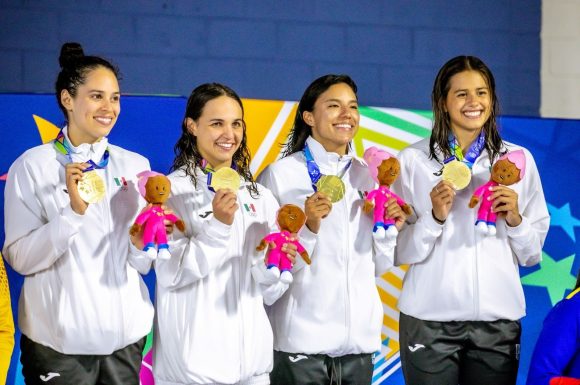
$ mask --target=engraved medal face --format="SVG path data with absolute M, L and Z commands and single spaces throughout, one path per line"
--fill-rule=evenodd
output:
M 77 186 L 80 197 L 86 202 L 92 204 L 97 203 L 104 198 L 106 193 L 105 184 L 103 180 L 96 171 L 93 170 L 83 173 L 82 179 L 78 182 L 78 186 Z
M 443 180 L 451 182 L 457 190 L 463 189 L 469 185 L 471 178 L 471 171 L 468 166 L 464 163 L 456 160 L 452 160 L 444 165 L 442 173 L 442 178 Z
M 210 186 L 216 191 L 220 189 L 231 189 L 235 194 L 239 190 L 240 184 L 240 176 L 236 171 L 231 168 L 227 167 L 223 167 L 213 173 Z
M 341 178 L 337 176 L 333 175 L 322 175 L 316 184 L 317 190 L 323 193 L 334 203 L 338 202 L 344 197 L 345 191 L 345 186 Z

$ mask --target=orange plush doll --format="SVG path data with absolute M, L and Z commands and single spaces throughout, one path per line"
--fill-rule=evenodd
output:
M 488 235 L 496 235 L 496 224 L 497 214 L 492 211 L 493 201 L 488 198 L 494 193 L 489 188 L 500 185 L 508 186 L 516 183 L 522 179 L 525 173 L 525 168 L 526 164 L 524 150 L 515 150 L 507 153 L 499 158 L 497 162 L 493 165 L 491 172 L 490 180 L 476 189 L 469 203 L 469 208 L 474 208 L 479 202 L 481 197 L 481 204 L 478 210 L 477 219 L 475 223 L 477 230 L 481 233 Z
M 266 263 L 268 270 L 272 276 L 278 278 L 285 283 L 289 283 L 293 281 L 291 272 L 292 264 L 286 254 L 281 250 L 283 243 L 292 243 L 296 245 L 298 252 L 307 264 L 311 263 L 308 254 L 304 248 L 293 235 L 299 231 L 305 223 L 306 219 L 306 215 L 297 205 L 287 204 L 280 208 L 277 214 L 277 221 L 281 232 L 271 233 L 263 239 L 256 249 L 258 251 L 264 250 L 267 244 L 272 244 L 276 246 L 271 248 L 266 259 Z
M 136 235 L 143 227 L 143 237 L 144 249 L 151 258 L 169 259 L 171 255 L 168 249 L 167 236 L 164 221 L 166 219 L 174 223 L 179 230 L 183 232 L 185 229 L 185 225 L 183 221 L 173 214 L 166 214 L 162 206 L 167 200 L 169 196 L 171 188 L 171 184 L 169 180 L 165 175 L 152 171 L 145 171 L 138 174 L 139 179 L 138 183 L 138 187 L 141 194 L 149 204 L 144 212 L 138 215 L 130 230 L 130 235 Z M 157 249 L 154 247 L 157 243 Z
M 400 171 L 400 165 L 397 159 L 391 154 L 383 150 L 376 147 L 370 147 L 364 153 L 363 157 L 368 165 L 369 171 L 372 177 L 379 185 L 377 188 L 369 192 L 366 196 L 363 207 L 363 211 L 367 213 L 373 212 L 374 225 L 373 230 L 373 237 L 377 239 L 390 238 L 396 238 L 398 231 L 395 225 L 395 219 L 388 217 L 385 205 L 389 199 L 394 198 L 398 204 L 407 215 L 411 215 L 412 211 L 409 205 L 402 199 L 390 190 L 390 186 L 398 178 Z

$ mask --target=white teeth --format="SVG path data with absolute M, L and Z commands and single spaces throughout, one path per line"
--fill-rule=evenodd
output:
M 464 114 L 465 115 L 468 117 L 477 117 L 481 116 L 482 112 L 482 111 L 477 110 L 479 111 L 465 111 Z
M 345 129 L 350 129 L 353 127 L 349 124 L 336 124 L 335 127 Z
M 96 117 L 95 116 L 95 120 L 96 120 L 100 123 L 107 125 L 111 123 L 112 122 L 112 118 Z
M 224 149 L 229 150 L 234 147 L 232 143 L 216 143 L 216 145 Z

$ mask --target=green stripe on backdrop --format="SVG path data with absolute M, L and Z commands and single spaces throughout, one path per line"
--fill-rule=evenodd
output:
M 400 151 L 405 148 L 409 145 L 409 143 L 395 138 L 387 135 L 381 134 L 375 131 L 368 129 L 364 127 L 359 127 L 357 134 L 354 139 L 355 150 L 357 154 L 362 155 L 364 153 L 363 140 L 369 141 L 375 143 L 387 146 L 398 151 Z
M 407 110 L 428 119 L 433 120 L 433 112 L 429 110 Z
M 427 137 L 431 134 L 430 130 L 410 122 L 394 116 L 382 111 L 369 107 L 360 106 L 359 110 L 362 115 L 369 118 L 402 130 L 415 135 L 422 137 Z M 422 112 L 416 111 L 410 111 L 430 119 L 432 118 L 429 116 L 425 116 Z

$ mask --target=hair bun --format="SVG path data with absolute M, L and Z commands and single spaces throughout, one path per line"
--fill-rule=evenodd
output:
M 59 59 L 59 63 L 62 68 L 68 67 L 73 63 L 80 58 L 85 56 L 82 47 L 79 43 L 73 42 L 67 42 L 62 45 L 60 54 Z

